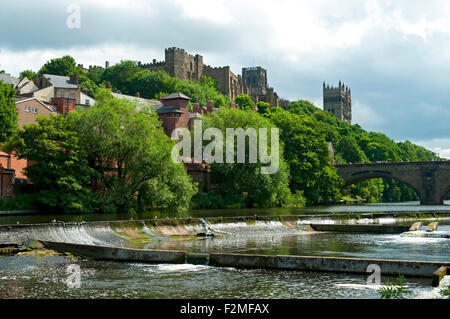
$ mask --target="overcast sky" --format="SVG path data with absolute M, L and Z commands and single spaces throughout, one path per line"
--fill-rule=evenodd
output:
M 106 59 L 112 64 L 125 59 L 147 62 L 164 59 L 164 48 L 174 46 L 203 55 L 205 63 L 214 66 L 230 65 L 234 74 L 240 74 L 242 67 L 261 66 L 267 69 L 269 83 L 281 97 L 289 99 L 307 99 L 322 107 L 322 81 L 336 86 L 340 79 L 352 89 L 353 121 L 369 131 L 383 132 L 397 141 L 409 139 L 450 159 L 450 1 L 395 0 L 391 1 L 359 0 L 330 1 L 326 0 L 295 1 L 255 0 L 156 0 L 152 1 L 92 0 L 53 1 L 47 0 L 0 0 L 0 69 L 17 76 L 24 69 L 38 70 L 47 60 L 69 54 L 83 65 L 103 65 Z M 77 4 L 81 10 L 81 28 L 67 28 L 68 10 L 69 4 Z

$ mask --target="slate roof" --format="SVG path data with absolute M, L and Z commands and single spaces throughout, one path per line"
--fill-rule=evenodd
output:
M 57 88 L 65 88 L 69 89 L 70 88 L 74 88 L 74 89 L 78 88 L 78 85 L 75 84 L 70 81 L 70 77 L 66 76 L 52 75 L 48 74 L 44 74 L 43 76 L 48 79 L 53 86 Z
M 136 101 L 139 103 L 146 104 L 152 106 L 156 110 L 160 109 L 162 107 L 162 103 L 160 101 L 156 100 L 152 100 L 138 97 L 134 96 L 127 95 L 116 93 L 112 93 L 112 96 L 116 98 L 122 99 L 126 99 L 132 101 Z
M 183 112 L 179 110 L 176 106 L 165 106 L 163 107 L 162 107 L 156 111 L 157 114 L 168 113 L 183 113 Z
M 180 92 L 175 92 L 177 93 L 172 93 L 167 96 L 161 99 L 164 99 L 162 100 L 175 99 L 179 98 L 184 99 L 191 100 L 191 98 L 187 96 Z
M 14 87 L 18 84 L 20 80 L 19 79 L 14 77 L 7 73 L 1 73 L 0 76 L 0 80 L 2 80 L 4 84 L 6 84 L 13 85 Z

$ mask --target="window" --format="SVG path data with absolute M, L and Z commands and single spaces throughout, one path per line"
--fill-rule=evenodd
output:
M 33 107 L 32 110 L 33 113 L 36 114 L 38 113 L 38 109 L 35 107 Z
M 71 93 L 70 96 L 71 99 L 75 99 L 75 94 L 73 93 Z
M 30 112 L 30 107 L 29 106 L 25 106 L 25 110 L 26 112 Z
M 65 92 L 63 90 L 61 93 L 61 97 L 65 98 L 63 97 L 65 97 Z
M 89 99 L 86 99 L 85 101 L 85 105 L 89 105 L 90 103 Z

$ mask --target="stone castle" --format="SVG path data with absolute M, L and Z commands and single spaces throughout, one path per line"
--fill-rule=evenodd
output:
M 267 71 L 261 67 L 242 68 L 242 75 L 235 75 L 229 66 L 219 67 L 212 67 L 203 63 L 203 58 L 200 54 L 193 55 L 189 54 L 183 49 L 173 47 L 165 49 L 165 61 L 157 61 L 154 59 L 152 63 L 145 64 L 138 62 L 140 67 L 154 71 L 163 70 L 167 72 L 170 76 L 183 80 L 193 80 L 200 81 L 204 75 L 215 79 L 222 94 L 229 96 L 231 100 L 240 94 L 247 94 L 253 97 L 255 102 L 262 101 L 269 103 L 273 106 L 279 106 L 280 100 L 273 88 L 268 87 L 267 80 Z
M 338 87 L 334 87 L 323 83 L 323 100 L 324 110 L 332 113 L 337 118 L 340 120 L 345 121 L 351 124 L 352 120 L 351 90 L 349 88 L 339 81 Z

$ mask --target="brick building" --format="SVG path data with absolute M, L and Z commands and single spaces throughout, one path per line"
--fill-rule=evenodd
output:
M 4 168 L 0 162 L 0 199 L 5 199 L 9 198 L 14 197 L 13 186 L 15 179 L 15 175 L 14 170 L 10 169 Z

